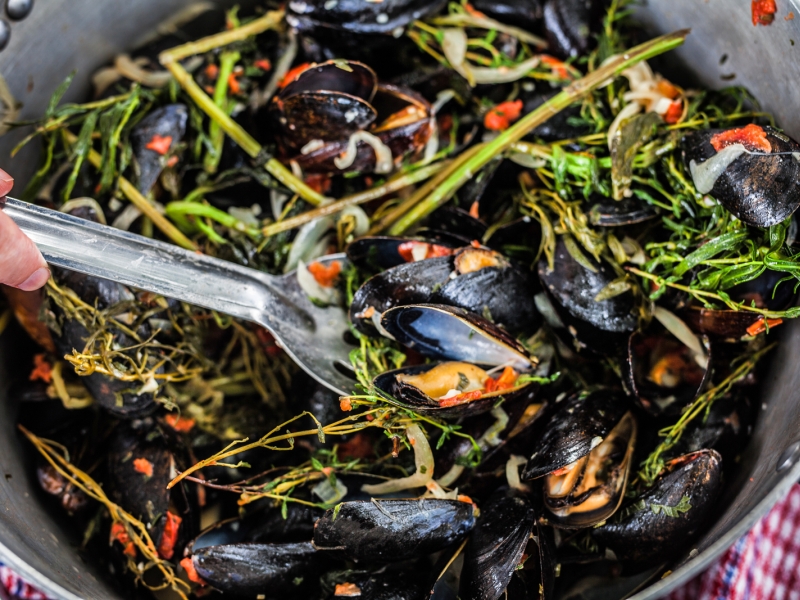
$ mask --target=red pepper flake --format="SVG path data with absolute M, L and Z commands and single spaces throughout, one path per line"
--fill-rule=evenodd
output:
M 755 150 L 762 151 L 767 153 L 771 152 L 771 145 L 763 128 L 755 124 L 749 124 L 744 127 L 732 129 L 715 134 L 710 141 L 711 144 L 717 152 L 730 145 L 740 143 L 750 150 Z
M 511 102 L 503 102 L 487 112 L 484 118 L 484 124 L 487 129 L 497 131 L 507 130 L 511 123 L 519 119 L 523 108 L 522 100 L 518 100 Z
M 554 74 L 560 79 L 569 79 L 569 70 L 566 63 L 552 56 L 543 53 L 540 57 L 541 63 L 550 67 Z
M 312 63 L 304 63 L 294 68 L 287 72 L 279 84 L 278 88 L 283 88 L 293 81 L 304 71 L 312 65 Z
M 400 244 L 397 250 L 399 255 L 407 262 L 414 262 L 418 260 L 451 255 L 453 250 L 445 246 L 416 241 L 408 241 Z M 415 254 L 420 258 L 415 258 Z
M 472 204 L 469 211 L 470 216 L 471 216 L 476 219 L 479 219 L 479 201 L 477 200 L 472 203 Z
M 461 494 L 458 494 L 456 498 L 458 502 L 459 501 L 472 504 L 474 505 L 475 504 L 473 500 L 469 496 Z
M 215 80 L 218 76 L 219 72 L 219 67 L 215 64 L 211 63 L 206 66 L 204 72 L 205 76 L 211 80 Z
M 145 147 L 150 150 L 154 151 L 162 156 L 167 154 L 170 149 L 173 139 L 171 136 L 160 136 L 159 134 L 155 134 Z
M 787 21 L 793 20 L 795 16 L 793 11 L 790 11 L 787 16 L 784 17 L 784 20 Z
M 177 156 L 172 156 L 167 160 L 166 165 L 168 168 L 172 168 L 176 166 L 177 165 L 179 161 L 179 157 Z
M 208 585 L 199 575 L 198 575 L 193 563 L 192 557 L 186 557 L 180 561 L 180 565 L 183 567 L 186 572 L 188 579 L 193 582 L 202 586 Z
M 144 475 L 147 477 L 153 477 L 154 468 L 153 463 L 145 458 L 136 458 L 133 462 L 134 470 L 139 473 Z
M 165 420 L 167 424 L 173 429 L 181 433 L 187 433 L 193 429 L 196 423 L 195 419 L 181 416 L 176 413 L 171 413 L 166 415 Z
M 310 174 L 305 177 L 304 182 L 315 191 L 321 194 L 325 194 L 330 190 L 332 183 L 332 176 L 325 174 Z
M 334 596 L 339 597 L 353 597 L 360 596 L 362 592 L 360 588 L 356 584 L 347 582 L 346 583 L 336 584 L 334 594 Z
M 484 393 L 481 389 L 460 394 L 447 398 L 438 399 L 439 406 L 443 408 L 450 407 L 469 402 L 479 399 Z
M 761 25 L 770 25 L 774 20 L 777 9 L 775 0 L 751 0 L 752 20 L 754 26 Z
M 477 240 L 472 240 L 470 243 L 470 245 L 474 248 L 479 248 L 481 247 L 481 243 Z
M 34 357 L 34 367 L 29 376 L 29 381 L 35 381 L 40 380 L 48 384 L 52 382 L 52 366 L 46 359 L 46 354 L 36 354 Z
M 757 321 L 749 326 L 746 331 L 751 336 L 755 336 L 768 330 L 766 328 L 771 328 L 779 325 L 784 321 L 780 318 L 774 319 L 766 319 L 762 318 Z
M 341 272 L 341 263 L 338 261 L 333 261 L 327 266 L 315 261 L 308 266 L 308 270 L 313 276 L 318 284 L 327 288 L 333 287 L 335 281 Z
M 365 417 L 367 420 L 368 421 L 372 422 L 371 421 L 375 420 L 375 416 L 371 414 L 368 414 Z
M 211 86 L 207 86 L 209 85 L 205 86 L 204 85 L 204 89 L 209 95 L 213 95 L 215 91 L 215 89 Z
M 667 124 L 674 124 L 678 123 L 683 113 L 683 105 L 681 100 L 676 100 L 671 103 L 664 116 L 664 119 Z
M 474 8 L 470 3 L 465 3 L 464 7 L 468 14 L 478 18 L 486 18 L 486 15 L 480 11 Z
M 114 522 L 112 525 L 110 535 L 110 544 L 116 541 L 120 543 L 123 547 L 123 553 L 132 558 L 136 558 L 136 548 L 134 543 L 130 538 L 124 525 L 118 522 Z
M 340 409 L 343 411 L 348 412 L 352 410 L 353 409 L 351 401 L 349 398 L 341 398 L 340 401 Z
M 163 531 L 158 549 L 158 555 L 165 560 L 171 560 L 174 554 L 175 547 L 178 537 L 179 529 L 183 518 L 171 512 L 167 512 Z
M 228 78 L 228 86 L 232 94 L 237 95 L 241 93 L 241 86 L 236 73 L 231 73 Z
M 272 68 L 271 62 L 267 59 L 259 59 L 254 62 L 254 66 L 264 71 L 270 71 Z

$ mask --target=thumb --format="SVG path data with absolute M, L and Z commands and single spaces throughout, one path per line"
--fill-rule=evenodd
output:
M 25 291 L 31 291 L 41 287 L 48 281 L 50 274 L 49 269 L 43 257 L 31 239 L 27 237 L 7 215 L 0 209 L 0 282 Z

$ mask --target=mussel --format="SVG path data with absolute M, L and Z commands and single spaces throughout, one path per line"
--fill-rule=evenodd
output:
M 549 0 L 545 3 L 543 14 L 545 27 L 549 44 L 549 51 L 561 58 L 573 58 L 583 55 L 589 50 L 592 39 L 592 29 L 601 21 L 597 17 L 597 13 L 600 3 L 595 0 Z
M 168 154 L 182 141 L 185 134 L 188 117 L 188 108 L 182 104 L 169 104 L 154 111 L 137 124 L 131 133 L 131 144 L 138 171 L 138 182 L 137 187 L 144 195 L 149 192 L 158 179 L 169 158 Z
M 681 142 L 684 163 L 691 172 L 697 191 L 702 194 L 711 194 L 720 204 L 746 224 L 758 227 L 768 227 L 783 221 L 795 212 L 800 205 L 800 162 L 796 157 L 800 151 L 800 145 L 783 133 L 768 126 L 750 124 L 744 127 L 721 130 L 703 130 L 686 135 Z
M 338 30 L 352 34 L 380 34 L 391 33 L 415 20 L 420 19 L 437 11 L 445 4 L 444 0 L 384 0 L 380 2 L 366 2 L 362 0 L 292 0 L 288 5 L 286 20 L 293 27 L 302 32 L 314 32 L 320 28 Z
M 475 519 L 472 503 L 455 500 L 425 499 L 392 499 L 357 501 L 344 502 L 329 510 L 317 521 L 314 532 L 314 546 L 321 550 L 338 550 L 350 559 L 363 561 L 394 562 L 417 556 L 427 555 L 463 540 L 474 527 Z
M 662 474 L 653 485 L 621 513 L 622 517 L 594 530 L 592 535 L 597 541 L 611 549 L 619 560 L 635 563 L 639 566 L 653 565 L 666 562 L 675 557 L 708 521 L 722 486 L 722 459 L 715 450 L 701 450 L 673 459 L 667 463 Z
M 634 197 L 617 200 L 601 200 L 592 205 L 588 216 L 592 225 L 603 227 L 617 227 L 636 224 L 658 217 L 658 212 L 649 204 Z
M 349 260 L 361 269 L 377 272 L 411 262 L 444 256 L 448 256 L 454 253 L 454 245 L 450 243 L 422 239 L 382 236 L 370 236 L 357 239 L 347 246 L 346 252 Z

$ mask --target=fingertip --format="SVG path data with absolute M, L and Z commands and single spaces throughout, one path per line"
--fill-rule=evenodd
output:
M 1 169 L 0 170 L 0 196 L 6 196 L 13 188 L 14 183 L 14 179 L 8 173 Z
M 44 286 L 49 279 L 51 274 L 49 269 L 46 267 L 40 267 L 23 282 L 16 287 L 23 291 L 34 291 Z

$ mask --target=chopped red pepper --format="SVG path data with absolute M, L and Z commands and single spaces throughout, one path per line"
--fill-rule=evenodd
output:
M 794 19 L 795 17 L 795 15 L 793 11 L 790 11 L 784 18 L 785 21 L 789 21 Z
M 155 134 L 145 147 L 150 150 L 154 151 L 162 156 L 166 154 L 170 149 L 173 139 L 171 136 L 162 136 Z
M 473 248 L 480 248 L 481 246 L 480 241 L 476 240 L 472 240 L 470 243 Z
M 166 560 L 172 559 L 178 536 L 180 526 L 182 522 L 182 518 L 171 512 L 167 512 L 163 531 L 158 549 L 158 553 L 160 557 Z
M 361 596 L 362 590 L 354 583 L 345 582 L 347 583 L 336 584 L 334 592 L 334 597 L 352 597 Z
M 181 433 L 187 433 L 193 429 L 196 423 L 195 419 L 181 416 L 175 413 L 166 414 L 165 421 L 172 429 Z
M 470 3 L 465 3 L 464 7 L 468 14 L 478 18 L 486 18 L 486 15 L 480 11 L 474 8 Z
M 205 76 L 210 79 L 214 80 L 218 77 L 219 71 L 219 67 L 215 64 L 212 63 L 207 65 L 204 71 Z
M 751 0 L 752 21 L 754 26 L 761 25 L 770 25 L 774 20 L 777 9 L 775 0 Z
M 139 473 L 144 475 L 147 477 L 153 477 L 154 468 L 153 463 L 145 458 L 137 458 L 133 460 L 134 470 Z
M 270 71 L 272 68 L 271 62 L 267 59 L 259 59 L 254 62 L 254 66 L 264 71 Z
M 228 78 L 228 86 L 232 94 L 237 95 L 241 93 L 241 86 L 236 73 L 231 73 Z
M 34 368 L 29 376 L 29 380 L 32 381 L 40 380 L 48 384 L 52 382 L 52 366 L 46 359 L 44 354 L 36 354 L 34 357 Z
M 418 260 L 426 259 L 435 257 L 448 256 L 452 254 L 452 249 L 445 246 L 416 241 L 408 241 L 398 245 L 398 254 L 407 262 L 414 262 Z M 415 258 L 415 251 L 417 256 L 422 256 L 419 259 Z
M 279 356 L 283 351 L 277 344 L 275 339 L 269 331 L 262 327 L 256 327 L 256 335 L 262 347 L 267 355 L 271 357 Z
M 325 194 L 330 190 L 332 183 L 332 178 L 330 175 L 318 173 L 320 174 L 310 174 L 305 177 L 304 182 L 313 190 L 321 194 Z
M 167 167 L 171 168 L 177 165 L 179 161 L 179 157 L 177 156 L 171 156 L 168 160 L 166 164 Z
M 299 74 L 304 71 L 311 66 L 311 63 L 304 63 L 294 68 L 287 72 L 279 84 L 278 88 L 283 88 L 296 79 Z
M 560 79 L 569 79 L 569 69 L 566 63 L 552 56 L 543 53 L 540 57 L 541 63 L 549 66 L 555 75 Z
M 485 392 L 488 393 L 513 389 L 518 378 L 518 373 L 511 367 L 505 367 L 500 376 L 496 379 L 489 377 L 484 384 Z
M 565 466 L 565 467 L 560 468 L 552 472 L 551 475 L 556 476 L 560 476 L 568 472 L 569 470 L 569 466 Z
M 474 390 L 476 391 L 467 392 L 447 398 L 438 399 L 439 406 L 443 408 L 450 407 L 469 402 L 479 399 L 484 393 L 482 390 Z
M 338 261 L 333 261 L 327 266 L 315 261 L 308 266 L 308 269 L 320 286 L 328 288 L 333 287 L 335 281 L 341 272 L 341 263 Z
M 180 561 L 180 565 L 183 567 L 186 572 L 188 579 L 193 582 L 202 586 L 208 585 L 199 575 L 198 575 L 193 563 L 192 557 L 186 557 Z
M 678 123 L 683 113 L 683 105 L 681 100 L 674 100 L 670 105 L 667 111 L 664 116 L 664 119 L 667 124 L 674 124 Z
M 124 525 L 118 522 L 114 522 L 112 525 L 110 535 L 110 544 L 117 540 L 123 547 L 123 553 L 132 558 L 136 558 L 136 548 L 134 543 L 130 538 Z
M 715 134 L 710 141 L 711 144 L 717 152 L 730 145 L 739 143 L 742 144 L 750 150 L 762 151 L 767 153 L 771 152 L 771 145 L 763 128 L 755 124 L 749 124 L 744 127 L 732 129 Z
M 518 100 L 511 102 L 503 102 L 487 112 L 484 118 L 484 124 L 487 129 L 497 131 L 502 131 L 508 128 L 512 122 L 517 120 L 520 116 L 523 108 L 522 100 Z
M 349 398 L 341 398 L 340 401 L 340 409 L 343 411 L 348 412 L 352 410 L 353 409 L 351 401 Z
M 475 200 L 472 204 L 469 211 L 470 216 L 471 216 L 476 219 L 479 219 L 479 201 Z
M 771 328 L 781 324 L 783 320 L 779 318 L 775 319 L 766 319 L 762 318 L 757 321 L 749 326 L 746 331 L 749 335 L 754 336 L 766 331 L 768 327 Z

